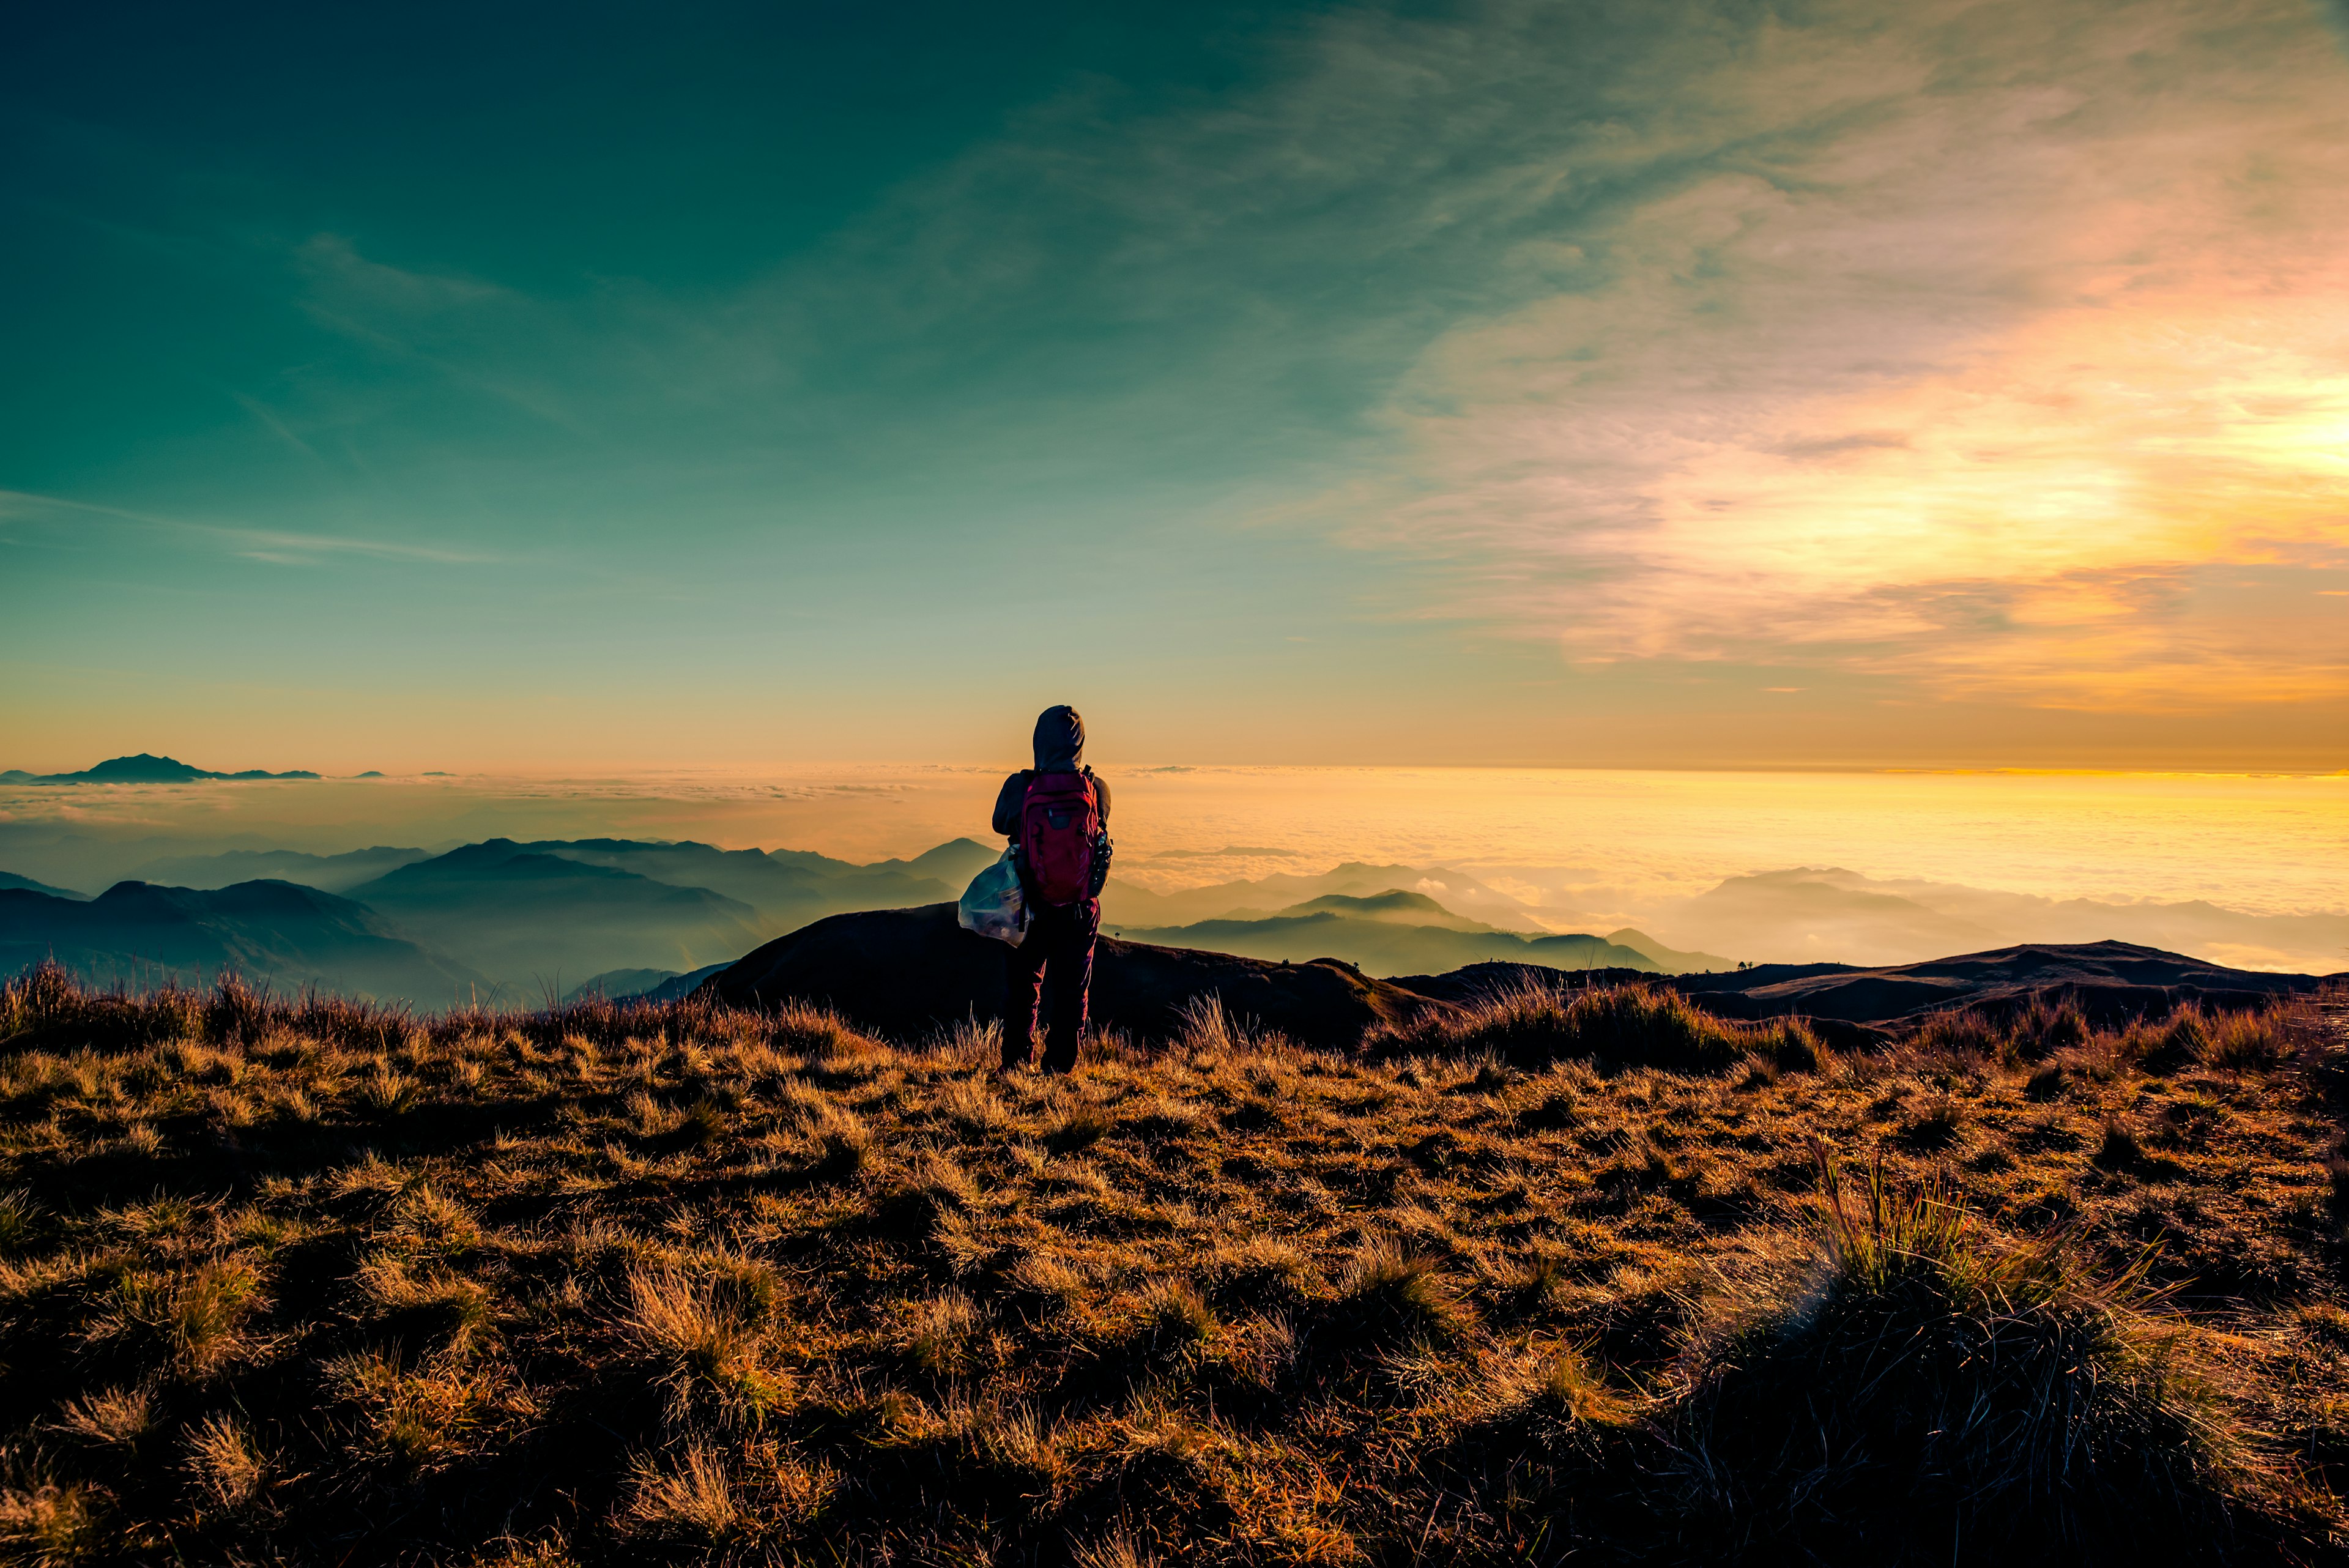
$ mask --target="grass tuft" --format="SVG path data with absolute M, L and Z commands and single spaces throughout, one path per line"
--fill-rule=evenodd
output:
M 1110 1134 L 1115 1126 L 1107 1114 L 1097 1105 L 1082 1103 L 1071 1107 L 1055 1120 L 1046 1133 L 1045 1144 L 1056 1153 L 1068 1154 L 1081 1151 Z
M 1155 1280 L 1143 1296 L 1143 1308 L 1154 1334 L 1162 1344 L 1200 1345 L 1213 1340 L 1220 1326 L 1216 1315 L 1194 1284 L 1182 1278 Z
M 94 1444 L 127 1447 L 136 1444 L 154 1425 L 151 1396 L 144 1387 L 101 1389 L 65 1403 L 51 1429 Z
M 677 1538 L 712 1543 L 728 1542 L 741 1534 L 752 1520 L 739 1501 L 724 1459 L 713 1446 L 695 1442 L 672 1458 L 643 1457 L 631 1469 L 632 1493 L 627 1505 L 627 1519 L 643 1533 L 657 1538 Z
M 269 1465 L 244 1425 L 226 1413 L 213 1413 L 190 1429 L 184 1440 L 187 1472 L 206 1498 L 216 1507 L 232 1511 L 242 1510 L 256 1499 L 267 1476 Z
M 1466 1331 L 1472 1320 L 1467 1309 L 1433 1254 L 1408 1249 L 1397 1237 L 1378 1237 L 1361 1245 L 1336 1282 L 1335 1324 L 1361 1337 L 1384 1343 L 1420 1336 L 1438 1341 L 1453 1340 Z
M 21 1188 L 8 1191 L 0 1191 L 0 1256 L 21 1251 L 33 1241 L 40 1227 L 42 1211 L 28 1190 Z
M 2230 1527 L 2226 1498 L 2259 1485 L 2226 1424 L 2189 1325 L 2168 1313 L 2166 1293 L 2149 1283 L 2149 1252 L 2116 1271 L 2099 1271 L 2058 1231 L 2017 1243 L 1997 1239 L 1942 1177 L 1901 1184 L 1875 1165 L 1856 1189 L 1823 1148 L 1819 1157 L 1826 1212 L 1816 1264 L 1764 1291 L 1714 1306 L 1728 1319 L 1692 1353 L 1691 1380 L 1701 1391 L 1682 1419 L 1680 1443 L 1714 1527 L 1771 1539 L 1773 1552 L 1842 1558 L 1867 1541 L 1890 1558 L 2036 1550 L 2048 1543 L 2166 1554 L 2180 1537 L 2220 1542 Z
M 30 1568 L 57 1568 L 95 1559 L 104 1543 L 98 1498 L 85 1486 L 40 1479 L 0 1487 L 0 1561 Z
M 630 1309 L 621 1326 L 658 1387 L 666 1393 L 671 1420 L 681 1425 L 704 1411 L 728 1423 L 757 1427 L 787 1392 L 783 1380 L 765 1365 L 766 1344 L 750 1305 L 729 1282 L 691 1277 L 673 1268 L 631 1271 L 626 1282 Z

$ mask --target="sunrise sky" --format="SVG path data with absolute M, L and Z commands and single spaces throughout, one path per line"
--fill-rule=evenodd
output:
M 976 760 L 1016 753 L 1037 707 L 1074 701 L 1118 756 L 1201 762 L 2339 770 L 2349 759 L 2349 14 L 2304 1 L 1654 4 L 1105 6 L 34 7 L 15 18 L 0 142 L 0 766 L 60 770 L 143 749 L 224 768 L 752 768 L 809 759 Z

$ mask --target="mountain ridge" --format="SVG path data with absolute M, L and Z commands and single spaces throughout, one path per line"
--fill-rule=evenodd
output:
M 211 855 L 163 857 L 143 863 L 131 874 L 135 879 L 191 888 L 217 888 L 254 879 L 284 880 L 337 893 L 401 866 L 431 857 L 424 848 L 377 846 L 336 855 L 324 856 L 286 849 L 221 851 Z
M 12 889 L 28 891 L 78 902 L 87 902 L 90 896 L 78 890 L 57 887 L 10 872 L 0 871 L 0 890 Z
M 1479 962 L 1442 972 L 1375 977 L 1334 957 L 1281 961 L 1104 936 L 1095 950 L 1095 1013 L 1105 1025 L 1155 1039 L 1183 1029 L 1185 1011 L 1211 993 L 1229 1015 L 1319 1046 L 1346 1045 L 1373 1023 L 1465 1005 L 1532 981 L 1555 988 L 1640 983 L 1671 988 L 1714 1015 L 1750 1022 L 1794 1015 L 1816 1020 L 1846 1044 L 1881 1037 L 1881 1028 L 1964 1007 L 2011 1016 L 2034 1005 L 2075 1007 L 2101 1028 L 2140 1016 L 2163 1016 L 2188 1002 L 2236 1010 L 2320 990 L 2328 978 L 2239 971 L 2127 943 L 2022 944 L 1877 971 L 1839 965 L 1767 966 L 1728 973 L 1667 976 L 1624 968 L 1580 971 L 1522 962 Z M 1001 947 L 957 925 L 953 905 L 837 915 L 763 946 L 705 981 L 695 993 L 734 1006 L 798 1001 L 831 1008 L 864 1026 L 910 1036 L 1001 1016 L 1005 986 Z

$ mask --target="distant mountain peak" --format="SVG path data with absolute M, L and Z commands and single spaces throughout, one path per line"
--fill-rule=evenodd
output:
M 170 757 L 141 753 L 106 760 L 78 774 L 52 775 L 58 777 L 76 777 L 98 782 L 115 779 L 136 780 L 140 782 L 177 782 L 212 776 L 205 772 Z
M 1398 888 L 1368 896 L 1328 894 L 1278 910 L 1280 917 L 1302 917 L 1326 914 L 1361 919 L 1435 926 L 1462 930 L 1490 931 L 1496 928 L 1456 913 L 1424 893 Z
M 13 774 L 16 781 L 47 784 L 177 784 L 209 781 L 316 780 L 321 775 L 305 769 L 274 774 L 258 769 L 230 773 L 204 770 L 167 756 L 142 753 L 109 759 L 81 772 L 42 775 Z

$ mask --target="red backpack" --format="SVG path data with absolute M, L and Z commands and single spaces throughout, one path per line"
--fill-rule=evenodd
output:
M 1021 811 L 1019 846 L 1030 889 L 1041 903 L 1068 906 L 1091 896 L 1094 858 L 1102 827 L 1098 799 L 1089 770 L 1079 773 L 1038 773 L 1028 784 Z

